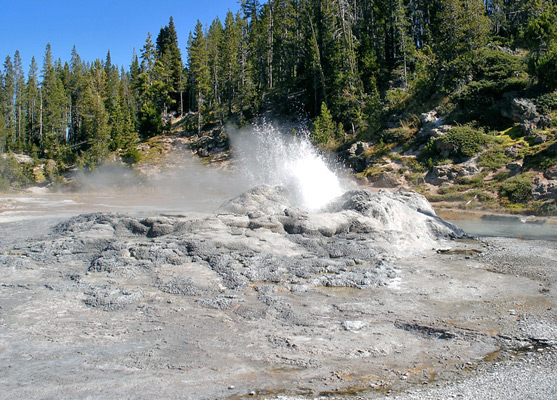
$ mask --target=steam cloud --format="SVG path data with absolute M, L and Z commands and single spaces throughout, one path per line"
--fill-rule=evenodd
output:
M 344 175 L 341 167 L 318 152 L 304 135 L 287 134 L 272 124 L 264 124 L 238 130 L 227 126 L 234 154 L 231 168 L 226 169 L 207 166 L 188 154 L 184 154 L 182 165 L 148 177 L 143 176 L 122 165 L 116 164 L 107 164 L 90 173 L 78 172 L 73 178 L 80 192 L 105 197 L 107 202 L 113 202 L 139 208 L 150 208 L 162 210 L 205 212 L 214 211 L 225 201 L 255 186 L 264 184 L 285 186 L 292 195 L 292 203 L 308 211 L 316 211 L 341 194 L 352 185 L 347 179 L 340 179 Z

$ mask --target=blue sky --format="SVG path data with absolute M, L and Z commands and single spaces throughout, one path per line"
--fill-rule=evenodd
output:
M 150 31 L 154 42 L 162 26 L 168 25 L 169 17 L 173 17 L 178 36 L 180 48 L 184 61 L 188 36 L 195 26 L 197 19 L 208 26 L 217 15 L 223 23 L 228 9 L 236 13 L 239 9 L 238 0 L 183 0 L 179 1 L 115 0 L 20 0 L 16 1 L 2 0 L 0 10 L 0 66 L 8 54 L 13 59 L 14 51 L 19 50 L 26 74 L 33 55 L 40 68 L 47 43 L 51 44 L 54 58 L 69 61 L 74 44 L 83 61 L 92 61 L 98 58 L 104 59 L 110 49 L 112 62 L 129 69 L 134 47 L 138 55 Z

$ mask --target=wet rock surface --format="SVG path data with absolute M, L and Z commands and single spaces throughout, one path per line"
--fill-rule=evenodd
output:
M 8 236 L 0 242 L 0 380 L 5 398 L 176 398 L 185 399 L 298 397 L 377 398 L 387 393 L 412 392 L 418 387 L 472 377 L 492 363 L 489 357 L 496 352 L 502 356 L 525 346 L 542 346 L 547 355 L 554 354 L 557 338 L 555 270 L 557 252 L 553 243 L 495 239 L 470 240 L 457 228 L 438 218 L 425 198 L 414 193 L 348 191 L 320 213 L 308 213 L 293 206 L 284 188 L 261 186 L 229 201 L 215 214 L 185 214 L 145 215 L 98 213 L 79 215 L 63 221 L 29 221 L 0 227 Z

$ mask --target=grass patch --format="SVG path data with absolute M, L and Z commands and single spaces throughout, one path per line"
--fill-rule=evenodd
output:
M 557 165 L 557 141 L 552 144 L 548 143 L 536 147 L 534 151 L 537 150 L 535 153 L 529 154 L 524 157 L 524 167 L 529 168 L 543 170 L 547 169 L 554 165 Z
M 500 147 L 495 147 L 483 153 L 479 158 L 478 162 L 478 166 L 494 171 L 504 166 L 513 160 L 506 154 L 504 149 Z
M 506 135 L 514 141 L 516 141 L 522 138 L 523 137 L 523 133 L 521 129 L 519 124 L 515 124 L 515 125 L 501 132 L 502 135 Z

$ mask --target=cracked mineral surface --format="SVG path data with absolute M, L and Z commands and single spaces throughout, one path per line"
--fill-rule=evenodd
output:
M 226 203 L 215 214 L 161 213 L 89 213 L 62 219 L 33 219 L 0 225 L 0 368 L 0 398 L 58 398 L 212 399 L 265 398 L 369 398 L 420 393 L 427 399 L 429 386 L 438 391 L 451 382 L 478 382 L 490 368 L 531 359 L 528 352 L 546 355 L 544 360 L 554 360 L 556 342 L 557 252 L 554 242 L 494 238 L 478 240 L 466 237 L 458 228 L 438 218 L 426 200 L 417 194 L 356 190 L 345 193 L 320 213 L 309 213 L 290 205 L 288 192 L 282 187 L 259 186 Z M 542 395 L 552 399 L 557 387 L 555 369 L 545 368 Z

